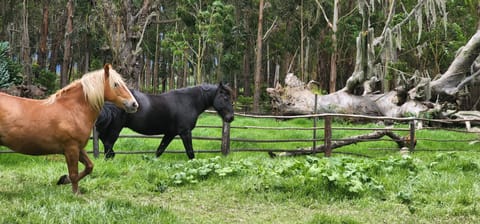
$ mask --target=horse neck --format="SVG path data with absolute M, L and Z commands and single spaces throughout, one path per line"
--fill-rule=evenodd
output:
M 206 88 L 200 87 L 200 89 L 202 93 L 201 95 L 203 104 L 203 111 L 213 106 L 214 99 L 216 94 L 217 87 L 212 87 Z
M 87 116 L 86 121 L 91 121 L 93 126 L 93 123 L 98 116 L 100 111 L 95 110 L 87 99 L 83 91 L 83 86 L 79 83 L 72 86 L 67 89 L 61 91 L 57 96 L 54 103 L 62 104 L 70 110 L 76 114 L 76 116 L 83 116 L 81 115 Z

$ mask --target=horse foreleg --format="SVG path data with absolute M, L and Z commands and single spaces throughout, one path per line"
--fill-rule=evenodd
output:
M 186 151 L 186 153 L 189 159 L 194 159 L 194 153 L 192 143 L 192 138 L 191 133 L 189 130 L 188 132 L 180 134 L 180 136 L 182 140 L 184 147 Z
M 65 156 L 68 169 L 68 176 L 66 175 L 61 176 L 58 182 L 57 183 L 58 185 L 63 184 L 67 184 L 71 183 L 72 185 L 72 189 L 73 193 L 79 193 L 78 190 L 78 168 L 79 154 L 77 150 L 64 150 L 66 151 L 64 154 Z
M 158 157 L 162 155 L 167 147 L 173 139 L 176 136 L 172 135 L 165 134 L 161 141 L 161 142 L 158 148 L 157 149 L 156 153 L 156 157 Z

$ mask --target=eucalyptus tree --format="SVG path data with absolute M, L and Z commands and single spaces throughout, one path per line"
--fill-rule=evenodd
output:
M 68 83 L 68 72 L 70 67 L 72 55 L 72 49 L 71 51 L 72 45 L 73 23 L 73 11 L 74 9 L 73 0 L 68 0 L 66 4 L 67 20 L 65 26 L 65 33 L 63 59 L 61 68 L 60 81 L 60 87 L 65 87 Z
M 210 77 L 206 76 L 206 68 L 207 62 L 221 69 L 221 64 L 225 48 L 224 41 L 231 33 L 234 21 L 234 7 L 230 4 L 226 4 L 221 1 L 182 0 L 177 2 L 176 12 L 179 18 L 182 22 L 181 28 L 172 31 L 166 34 L 166 39 L 164 43 L 172 52 L 180 58 L 185 58 L 188 62 L 177 62 L 180 63 L 189 63 L 193 65 L 194 77 L 194 83 L 199 84 L 205 81 L 212 81 Z M 217 77 L 213 79 L 221 79 L 221 73 L 217 72 Z
M 255 62 L 254 85 L 254 91 L 253 110 L 254 114 L 259 112 L 259 108 L 261 89 L 261 82 L 262 76 L 261 78 L 262 56 L 262 47 L 263 39 L 262 41 L 263 33 L 263 13 L 265 5 L 263 0 L 260 0 L 259 5 L 258 19 L 257 28 L 257 32 L 256 49 L 255 58 L 256 58 Z
M 97 24 L 105 37 L 105 44 L 103 50 L 112 55 L 112 63 L 115 64 L 120 72 L 125 75 L 128 83 L 138 89 L 138 78 L 140 75 L 143 63 L 142 58 L 142 45 L 145 31 L 148 26 L 156 15 L 157 2 L 148 0 L 138 1 L 129 0 L 123 1 L 118 1 L 100 0 L 95 3 L 98 17 Z

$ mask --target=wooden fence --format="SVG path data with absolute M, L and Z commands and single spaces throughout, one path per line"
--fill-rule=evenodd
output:
M 288 153 L 293 155 L 323 153 L 327 157 L 331 155 L 332 149 L 359 142 L 376 141 L 383 136 L 387 136 L 397 143 L 399 147 L 411 151 L 415 150 L 416 141 L 445 141 L 445 139 L 418 139 L 416 136 L 416 125 L 420 122 L 426 122 L 447 125 L 454 125 L 461 126 L 467 123 L 480 123 L 480 120 L 441 120 L 414 118 L 377 117 L 358 115 L 332 114 L 317 114 L 297 116 L 261 116 L 241 114 L 236 114 L 237 117 L 241 116 L 254 119 L 280 119 L 278 120 L 308 118 L 312 121 L 312 127 L 308 128 L 290 127 L 269 127 L 247 126 L 232 126 L 226 122 L 221 126 L 210 126 L 200 125 L 196 128 L 222 128 L 222 136 L 216 137 L 193 136 L 193 139 L 212 141 L 221 141 L 221 149 L 209 149 L 195 150 L 195 153 L 221 153 L 227 156 L 231 151 L 240 152 L 267 152 L 271 153 L 282 152 Z M 231 129 L 253 129 L 274 130 L 300 130 L 312 132 L 312 138 L 308 139 L 260 139 L 230 138 Z M 230 142 L 276 143 L 280 144 L 283 142 L 311 142 L 311 147 L 299 149 L 257 148 L 230 148 Z M 332 127 L 332 119 L 353 120 L 359 120 L 371 122 L 402 123 L 408 124 L 406 128 L 395 128 L 392 126 L 388 126 L 376 128 L 362 128 Z M 368 131 L 373 133 L 339 139 L 333 139 L 331 134 L 335 131 L 341 131 L 346 130 Z M 100 155 L 98 139 L 94 131 L 93 140 L 93 151 L 95 158 Z M 132 135 L 121 135 L 120 138 L 160 138 L 164 136 L 160 135 L 148 136 L 137 134 Z M 120 149 L 115 153 L 126 154 L 153 153 L 156 151 L 123 151 Z M 467 130 L 438 128 L 429 127 L 423 129 L 438 129 L 467 132 Z M 183 153 L 183 150 L 168 150 L 167 148 L 166 153 Z M 318 128 L 317 124 L 318 119 L 323 119 L 323 126 Z M 316 137 L 320 131 L 323 131 L 323 138 Z M 405 132 L 405 135 L 397 135 L 392 131 L 399 132 Z M 479 138 L 463 140 L 472 142 L 480 139 Z
M 471 123 L 480 124 L 480 120 L 476 119 L 449 120 L 441 119 L 443 120 L 412 118 L 377 117 L 358 115 L 332 114 L 317 114 L 297 116 L 262 116 L 242 114 L 236 114 L 237 117 L 243 117 L 255 119 L 276 119 L 280 120 L 291 119 L 303 119 L 308 118 L 312 123 L 312 127 L 270 127 L 248 126 L 237 126 L 226 123 L 221 126 L 199 125 L 196 128 L 215 128 L 222 129 L 222 136 L 215 137 L 195 136 L 192 139 L 210 141 L 221 141 L 221 145 L 220 149 L 205 149 L 195 150 L 195 153 L 221 153 L 226 156 L 231 152 L 264 152 L 275 153 L 282 152 L 289 153 L 293 155 L 323 153 L 326 156 L 330 156 L 333 148 L 339 148 L 342 146 L 359 142 L 376 141 L 386 141 L 378 138 L 386 135 L 393 141 L 398 144 L 397 150 L 400 148 L 407 149 L 411 151 L 417 150 L 415 143 L 419 141 L 446 142 L 480 142 L 480 133 L 479 128 L 467 131 L 463 128 L 427 127 L 422 130 L 446 130 L 458 132 L 472 133 L 473 132 L 479 134 L 471 139 L 457 140 L 459 139 L 424 139 L 415 137 L 418 131 L 416 125 L 420 122 L 427 122 L 431 124 L 436 124 L 460 127 L 465 127 L 469 128 Z M 266 139 L 244 138 L 235 138 L 230 136 L 231 132 L 236 129 L 247 129 L 272 131 L 277 130 L 294 131 L 311 131 L 311 138 L 305 139 Z M 372 128 L 332 127 L 332 119 L 353 120 L 367 122 L 392 122 L 408 124 L 401 128 L 395 128 L 391 126 Z M 275 147 L 267 148 L 231 148 L 231 142 L 271 143 Z M 337 139 L 332 139 L 332 133 L 353 130 L 370 133 L 362 135 Z M 298 149 L 282 149 L 277 146 L 292 142 L 311 143 L 311 147 L 306 147 Z M 115 153 L 122 154 L 134 154 L 153 153 L 156 151 L 150 150 L 137 151 L 117 149 Z M 95 157 L 100 157 L 99 142 L 94 131 L 93 140 L 93 153 Z M 131 135 L 121 135 L 120 138 L 156 138 L 161 139 L 162 135 L 147 136 L 138 134 Z M 183 146 L 180 150 L 176 150 L 167 149 L 164 153 L 184 153 Z M 323 118 L 323 126 L 317 126 L 317 121 Z M 1 149 L 0 153 L 13 153 L 13 151 Z M 406 133 L 403 135 L 395 135 L 392 131 Z M 480 143 L 470 145 L 480 149 Z M 323 131 L 323 139 L 317 136 Z M 438 149 L 419 149 L 422 150 L 440 150 Z M 415 141 L 408 140 L 413 138 Z

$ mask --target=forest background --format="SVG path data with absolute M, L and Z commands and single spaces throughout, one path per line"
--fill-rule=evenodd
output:
M 375 36 L 379 36 L 387 27 L 402 26 L 401 33 L 393 35 L 395 56 L 384 63 L 382 80 L 384 92 L 394 87 L 398 79 L 420 74 L 433 78 L 446 70 L 458 51 L 480 27 L 480 3 L 476 0 L 333 0 L 244 0 L 240 1 L 186 0 L 171 1 L 165 0 L 131 0 L 119 1 L 93 0 L 87 1 L 61 0 L 0 0 L 0 88 L 22 85 L 29 86 L 43 86 L 47 93 L 51 93 L 87 72 L 102 67 L 104 63 L 112 63 L 115 69 L 122 74 L 132 88 L 157 93 L 202 83 L 228 82 L 235 88 L 238 103 L 252 106 L 251 111 L 259 114 L 270 100 L 265 90 L 282 81 L 287 73 L 293 73 L 306 83 L 311 80 L 317 81 L 321 94 L 332 93 L 342 88 L 355 69 L 356 57 L 356 39 L 362 31 L 362 17 L 359 5 L 366 4 L 369 8 L 369 26 L 374 28 Z M 475 109 L 479 93 L 475 92 L 477 88 L 471 88 L 467 103 L 463 103 L 464 109 Z M 378 50 L 380 56 L 384 46 L 380 45 Z M 424 10 L 413 10 L 419 6 Z M 377 62 L 385 58 L 378 56 Z

